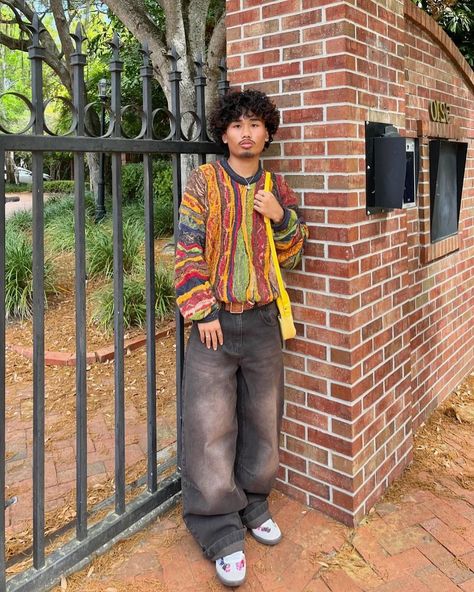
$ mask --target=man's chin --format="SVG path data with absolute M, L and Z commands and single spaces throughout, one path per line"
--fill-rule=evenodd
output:
M 244 150 L 243 152 L 239 153 L 239 157 L 242 158 L 256 158 L 254 157 L 258 155 L 253 151 L 251 150 Z

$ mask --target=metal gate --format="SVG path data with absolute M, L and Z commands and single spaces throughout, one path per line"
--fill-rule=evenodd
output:
M 158 154 L 169 154 L 172 159 L 175 222 L 182 188 L 181 155 L 186 153 L 197 154 L 200 165 L 206 161 L 206 155 L 218 153 L 218 148 L 207 137 L 204 92 L 206 83 L 201 59 L 196 61 L 196 111 L 190 114 L 193 120 L 193 138 L 186 138 L 182 130 L 182 115 L 180 107 L 180 73 L 177 68 L 178 57 L 175 51 L 169 52 L 172 96 L 171 111 L 163 110 L 170 121 L 170 134 L 164 139 L 155 139 L 153 131 L 153 120 L 158 110 L 153 111 L 151 97 L 152 71 L 149 50 L 144 46 L 141 73 L 143 83 L 142 130 L 134 139 L 124 137 L 121 128 L 121 64 L 118 36 L 112 39 L 110 124 L 108 131 L 100 137 L 92 137 L 85 124 L 85 114 L 91 106 L 85 104 L 84 85 L 85 55 L 82 50 L 84 39 L 80 24 L 73 35 L 75 50 L 71 58 L 73 74 L 72 129 L 67 136 L 55 136 L 45 123 L 43 92 L 43 50 L 39 41 L 41 22 L 36 14 L 29 24 L 32 40 L 30 49 L 32 101 L 19 97 L 30 107 L 31 117 L 28 126 L 19 134 L 0 133 L 0 171 L 4 171 L 5 151 L 21 150 L 32 152 L 33 192 L 33 514 L 32 568 L 6 579 L 5 540 L 5 514 L 0 511 L 0 590 L 10 592 L 47 590 L 64 573 L 85 562 L 94 552 L 137 523 L 141 524 L 181 490 L 178 472 L 162 480 L 158 478 L 157 452 L 154 269 L 152 157 Z M 76 397 L 76 497 L 75 538 L 50 554 L 45 553 L 45 385 L 44 263 L 43 154 L 50 151 L 71 152 L 74 158 L 75 202 Z M 114 309 L 115 477 L 114 510 L 98 523 L 88 525 L 87 496 L 87 433 L 86 320 L 85 178 L 84 161 L 86 152 L 110 153 L 111 157 L 114 252 Z M 145 205 L 145 219 L 147 394 L 147 462 L 146 491 L 127 502 L 125 476 L 124 337 L 123 310 L 123 233 L 121 179 L 121 153 L 143 154 Z M 2 206 L 0 213 L 0 508 L 7 503 L 5 492 L 5 327 L 5 210 Z M 184 348 L 183 317 L 176 313 L 176 351 L 177 433 L 180 428 L 180 388 Z M 222 64 L 219 93 L 227 91 L 226 70 Z M 4 177 L 0 174 L 0 199 L 4 200 L 5 192 Z

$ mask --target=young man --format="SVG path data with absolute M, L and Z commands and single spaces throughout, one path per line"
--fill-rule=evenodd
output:
M 265 94 L 247 89 L 222 96 L 209 121 L 213 138 L 225 147 L 228 157 L 199 167 L 191 175 L 182 199 L 176 257 L 176 280 L 177 302 L 183 316 L 194 321 L 186 353 L 183 388 L 182 477 L 184 521 L 209 559 L 216 562 L 217 575 L 224 584 L 237 587 L 245 578 L 244 536 L 247 528 L 258 541 L 271 545 L 279 542 L 281 534 L 269 511 L 267 499 L 278 470 L 279 433 L 283 404 L 283 372 L 281 343 L 276 303 L 278 289 L 264 222 L 265 215 L 270 219 L 279 262 L 282 267 L 292 268 L 299 262 L 307 229 L 297 213 L 297 198 L 280 175 L 272 175 L 272 192 L 264 190 L 265 175 L 259 161 L 261 154 L 270 144 L 279 124 L 279 111 Z

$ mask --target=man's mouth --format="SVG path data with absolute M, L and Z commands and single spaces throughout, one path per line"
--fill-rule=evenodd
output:
M 244 142 L 240 142 L 240 146 L 244 148 L 245 149 L 251 148 L 253 146 L 253 142 L 249 141 L 242 141 Z

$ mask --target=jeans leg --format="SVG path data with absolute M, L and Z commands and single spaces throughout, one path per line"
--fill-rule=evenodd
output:
M 241 369 L 238 378 L 238 414 L 239 432 L 235 472 L 236 480 L 246 493 L 248 503 L 241 513 L 243 523 L 250 528 L 257 527 L 270 517 L 267 499 L 275 480 L 279 466 L 279 438 L 283 408 L 283 365 L 280 334 L 276 306 L 272 305 L 258 309 L 245 316 L 245 344 L 241 361 Z
M 236 391 L 236 374 L 238 367 L 238 358 L 228 351 L 225 345 L 216 351 L 207 349 L 200 341 L 197 327 L 193 327 L 186 354 L 183 390 L 183 444 L 182 467 L 183 513 L 186 524 L 201 546 L 208 558 L 213 559 L 242 549 L 245 531 L 238 512 L 247 505 L 247 496 L 234 480 L 234 466 L 237 434 Z

